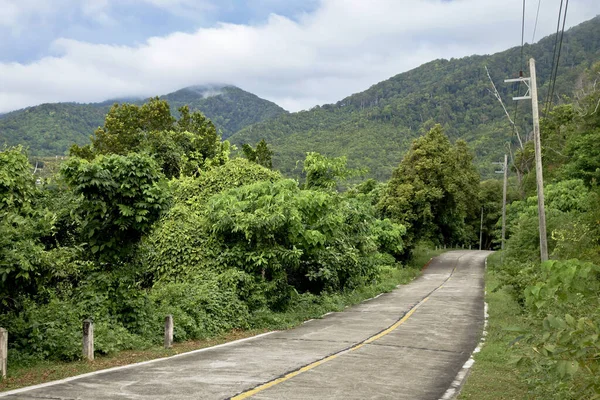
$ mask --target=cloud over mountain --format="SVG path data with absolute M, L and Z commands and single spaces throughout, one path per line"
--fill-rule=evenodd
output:
M 49 50 L 38 58 L 28 61 L 0 61 L 0 113 L 44 102 L 69 101 L 89 102 L 124 96 L 148 96 L 171 91 L 184 86 L 224 82 L 236 85 L 277 103 L 290 110 L 306 109 L 314 105 L 334 101 L 386 78 L 436 58 L 460 57 L 476 53 L 489 54 L 520 43 L 522 1 L 472 0 L 443 1 L 435 0 L 414 1 L 382 0 L 322 0 L 309 11 L 298 10 L 287 16 L 272 13 L 265 19 L 243 21 L 238 23 L 212 23 L 197 28 L 151 36 L 135 43 L 117 44 L 110 40 L 102 41 L 102 36 L 87 41 L 75 35 L 54 38 Z M 57 0 L 55 9 L 29 7 L 40 2 L 0 0 L 0 7 L 8 10 L 0 20 L 1 29 L 10 29 L 17 38 L 19 26 L 52 17 L 63 7 L 75 7 L 71 0 Z M 129 0 L 138 7 L 158 7 L 165 15 L 186 13 L 209 14 L 217 7 L 233 7 L 231 2 L 172 0 Z M 111 29 L 123 29 L 128 18 L 116 15 L 112 0 L 94 0 L 80 11 L 101 18 L 96 22 L 103 26 L 109 38 Z M 572 26 L 600 13 L 600 4 L 595 0 L 581 0 L 570 4 L 566 26 Z M 556 30 L 558 1 L 542 3 L 535 40 Z M 527 2 L 525 41 L 531 41 L 537 3 Z M 274 7 L 275 0 L 254 0 L 263 7 Z

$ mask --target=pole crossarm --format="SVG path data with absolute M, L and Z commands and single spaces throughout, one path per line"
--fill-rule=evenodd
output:
M 513 96 L 513 100 L 526 100 L 531 99 L 531 78 L 527 77 L 518 77 L 520 78 L 506 79 L 504 81 L 505 83 L 520 82 L 524 83 L 527 87 L 527 91 L 524 96 L 514 97 Z
M 502 167 L 502 169 L 500 170 L 495 170 L 494 172 L 498 174 L 504 174 L 505 172 L 505 163 L 503 162 L 493 162 L 490 164 L 497 165 L 501 165 Z

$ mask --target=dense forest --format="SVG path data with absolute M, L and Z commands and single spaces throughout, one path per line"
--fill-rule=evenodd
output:
M 460 59 L 436 60 L 377 84 L 365 91 L 348 97 L 336 103 L 316 107 L 310 110 L 281 116 L 271 120 L 249 126 L 231 137 L 232 144 L 255 143 L 263 138 L 274 147 L 274 166 L 286 174 L 301 174 L 301 169 L 296 166 L 305 151 L 317 151 L 330 156 L 347 156 L 350 167 L 368 167 L 369 176 L 379 180 L 386 180 L 409 147 L 413 139 L 429 130 L 434 123 L 440 123 L 451 140 L 464 139 L 475 152 L 477 167 L 487 177 L 492 176 L 494 168 L 491 163 L 502 159 L 507 144 L 516 145 L 518 141 L 496 98 L 489 92 L 492 88 L 484 67 L 487 67 L 511 114 L 515 117 L 511 97 L 526 88 L 503 83 L 503 79 L 516 77 L 521 69 L 528 75 L 526 62 L 530 56 L 536 59 L 539 94 L 540 99 L 545 99 L 551 72 L 554 39 L 551 35 L 532 45 L 525 45 L 522 59 L 520 47 L 487 56 L 472 56 Z M 562 96 L 572 96 L 582 73 L 600 58 L 600 16 L 566 31 L 553 101 L 560 103 Z M 527 104 L 520 104 L 516 119 L 521 137 L 527 136 L 531 129 L 531 107 Z
M 268 120 L 288 113 L 284 109 L 272 102 L 262 99 L 255 95 L 233 86 L 196 86 L 186 88 L 160 97 L 169 103 L 172 110 L 176 110 L 180 107 L 186 105 L 193 111 L 200 111 L 213 122 L 220 132 L 224 140 L 244 128 L 252 124 Z
M 124 99 L 87 104 L 65 103 L 44 104 L 0 115 L 0 145 L 7 145 L 11 146 L 22 145 L 27 148 L 30 156 L 64 156 L 72 144 L 84 145 L 89 143 L 91 133 L 102 124 L 106 115 L 113 104 L 122 102 L 143 105 L 147 100 Z M 233 86 L 221 86 L 202 86 L 190 87 L 162 96 L 171 106 L 174 116 L 177 116 L 177 110 L 184 105 L 188 105 L 192 111 L 200 111 L 211 119 L 224 138 L 251 124 L 265 120 L 286 113 L 282 108 L 268 101 Z

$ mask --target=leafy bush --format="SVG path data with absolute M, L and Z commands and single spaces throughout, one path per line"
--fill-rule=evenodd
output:
M 211 236 L 211 229 L 206 216 L 208 212 L 207 205 L 210 197 L 223 191 L 233 188 L 262 181 L 273 182 L 282 179 L 280 174 L 243 159 L 234 159 L 223 165 L 201 172 L 197 178 L 185 177 L 170 182 L 170 188 L 173 194 L 173 206 L 154 226 L 149 234 L 144 237 L 137 253 L 138 263 L 145 266 L 152 276 L 152 280 L 170 280 L 180 282 L 206 268 L 216 253 L 212 248 L 212 244 L 208 242 Z
M 79 158 L 71 158 L 63 166 L 61 172 L 73 191 L 83 197 L 78 212 L 81 216 L 83 230 L 91 246 L 92 253 L 99 253 L 110 259 L 130 252 L 130 246 L 138 241 L 142 234 L 146 233 L 167 205 L 167 193 L 159 183 L 162 176 L 154 160 L 147 156 L 133 153 L 126 156 L 114 155 L 100 156 L 90 162 Z
M 195 280 L 182 283 L 169 282 L 157 284 L 150 292 L 150 297 L 156 308 L 156 316 L 161 322 L 166 314 L 172 314 L 175 321 L 174 339 L 178 341 L 190 339 L 203 339 L 236 328 L 247 328 L 247 322 L 249 318 L 248 307 L 239 299 L 235 285 L 230 281 L 217 278 L 207 279 L 199 277 Z
M 0 310 L 13 305 L 15 298 L 19 293 L 34 292 L 39 280 L 47 278 L 47 265 L 48 259 L 44 253 L 44 248 L 40 241 L 40 237 L 51 234 L 53 223 L 53 215 L 36 205 L 36 199 L 39 193 L 37 188 L 26 156 L 21 147 L 6 149 L 0 153 Z
M 300 292 L 308 290 L 316 294 L 325 289 L 338 290 L 360 284 L 374 275 L 377 246 L 373 232 L 374 210 L 370 205 L 353 200 L 347 200 L 336 194 L 321 191 L 301 190 L 295 180 L 281 180 L 272 184 L 267 182 L 241 187 L 213 197 L 209 203 L 208 221 L 212 229 L 215 245 L 221 244 L 216 260 L 219 265 L 241 269 L 251 274 L 263 276 L 267 281 L 280 282 L 277 290 L 290 291 L 284 287 L 290 285 Z M 402 226 L 394 225 L 395 229 L 386 236 L 381 233 L 380 239 L 383 246 L 388 245 L 397 250 L 401 245 Z
M 534 318 L 542 322 L 540 331 L 531 339 L 534 344 L 534 350 L 543 356 L 537 366 L 542 370 L 550 370 L 558 374 L 561 379 L 567 378 L 578 379 L 583 382 L 579 384 L 580 389 L 579 398 L 588 397 L 593 393 L 600 394 L 600 384 L 597 379 L 600 374 L 600 297 L 600 266 L 587 262 L 582 262 L 575 259 L 566 261 L 549 261 L 542 264 L 539 281 L 525 290 L 526 303 Z
M 548 243 L 548 252 L 556 257 L 581 257 L 581 251 L 588 253 L 589 258 L 599 251 L 595 247 L 598 238 L 587 234 L 592 232 L 593 226 L 588 220 L 587 214 L 597 207 L 594 195 L 585 186 L 581 180 L 570 180 L 548 185 L 545 189 L 547 230 L 549 234 Z M 539 260 L 539 230 L 537 206 L 537 196 L 532 196 L 523 201 L 514 202 L 507 207 L 507 226 L 508 235 L 506 256 L 508 260 L 533 262 Z
M 171 181 L 171 189 L 173 193 L 173 199 L 176 204 L 183 203 L 194 204 L 197 206 L 201 206 L 213 195 L 229 189 L 262 181 L 274 182 L 282 178 L 280 172 L 272 171 L 260 165 L 241 158 L 237 158 L 230 161 L 224 165 L 211 168 L 200 172 L 197 177 L 183 177 L 177 180 Z
M 106 354 L 120 350 L 144 347 L 148 345 L 147 341 L 131 333 L 123 326 L 112 319 L 105 312 L 108 298 L 99 298 L 95 305 L 101 307 L 91 307 L 87 304 L 72 300 L 62 300 L 53 295 L 49 302 L 44 304 L 38 304 L 30 300 L 24 300 L 23 311 L 17 314 L 5 314 L 1 316 L 0 322 L 10 327 L 10 351 L 29 354 L 38 359 L 46 359 L 70 361 L 81 358 L 82 320 L 91 317 L 95 322 L 95 351 L 101 354 Z

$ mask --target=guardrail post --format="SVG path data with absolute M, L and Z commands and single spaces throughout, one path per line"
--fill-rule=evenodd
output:
M 83 323 L 83 357 L 90 361 L 94 361 L 94 327 L 92 319 L 86 319 Z
M 7 373 L 7 356 L 8 332 L 5 328 L 0 328 L 0 377 L 5 380 Z
M 164 337 L 164 347 L 168 349 L 172 347 L 173 341 L 173 316 L 168 314 L 165 318 Z

